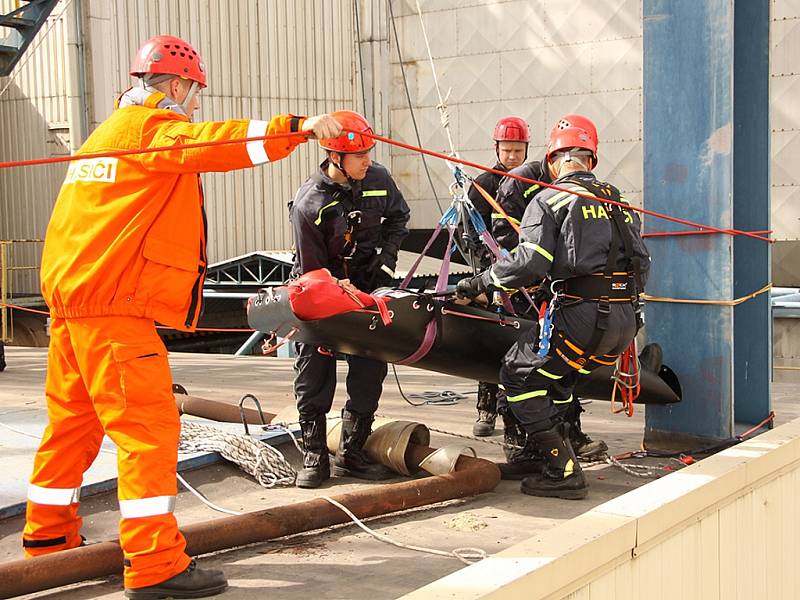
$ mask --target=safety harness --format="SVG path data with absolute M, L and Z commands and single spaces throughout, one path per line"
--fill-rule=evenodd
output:
M 578 302 L 592 301 L 597 303 L 597 315 L 595 328 L 589 341 L 583 349 L 568 340 L 559 331 L 552 341 L 556 354 L 569 365 L 584 374 L 599 366 L 614 364 L 618 355 L 594 356 L 608 328 L 611 303 L 622 302 L 633 304 L 637 316 L 637 324 L 640 311 L 639 295 L 643 290 L 641 275 L 641 259 L 634 254 L 632 235 L 625 222 L 626 217 L 618 205 L 602 201 L 621 202 L 619 191 L 613 187 L 594 180 L 572 179 L 568 178 L 564 181 L 582 186 L 599 199 L 609 216 L 612 238 L 606 264 L 602 273 L 570 278 L 558 283 L 555 301 L 560 297 Z M 622 272 L 615 271 L 621 242 L 626 262 L 626 270 Z
M 338 185 L 333 185 L 323 177 L 322 172 L 318 171 L 311 176 L 312 181 L 331 194 L 331 201 L 320 209 L 317 221 L 318 225 L 326 218 L 325 211 L 340 204 L 347 224 L 344 236 L 344 244 L 338 256 L 342 263 L 346 279 L 350 277 L 350 263 L 357 249 L 355 235 L 362 221 L 363 214 L 361 208 L 361 191 L 360 182 L 348 179 L 350 183 L 352 194 L 348 193 Z

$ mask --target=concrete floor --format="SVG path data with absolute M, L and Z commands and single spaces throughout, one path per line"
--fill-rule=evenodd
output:
M 202 564 L 224 569 L 231 584 L 225 598 L 304 598 L 337 599 L 360 597 L 376 600 L 396 598 L 462 567 L 459 560 L 404 550 L 378 541 L 351 524 L 219 553 L 202 559 Z M 491 493 L 371 520 L 370 527 L 396 541 L 443 550 L 477 546 L 491 555 L 649 481 L 633 477 L 616 468 L 595 465 L 586 473 L 592 489 L 587 499 L 579 501 L 534 498 L 518 493 L 519 482 L 503 482 Z M 170 355 L 174 379 L 196 396 L 234 402 L 244 393 L 254 393 L 271 413 L 293 403 L 291 360 L 192 354 Z M 450 389 L 468 396 L 457 405 L 412 407 L 401 398 L 390 369 L 379 411 L 388 416 L 418 421 L 445 431 L 470 435 L 475 412 L 474 382 L 403 367 L 397 369 L 405 393 Z M 251 511 L 360 488 L 353 480 L 333 480 L 318 491 L 293 488 L 264 489 L 233 466 L 219 464 L 186 473 L 187 479 L 214 502 L 234 511 Z M 23 411 L 42 411 L 46 350 L 7 347 L 8 370 L 0 375 L 0 418 Z M 608 402 L 594 402 L 585 406 L 584 429 L 596 438 L 604 438 L 613 454 L 640 448 L 644 410 L 630 418 L 610 414 Z M 112 492 L 91 497 L 82 502 L 83 532 L 91 541 L 115 538 L 118 519 L 116 499 Z M 119 576 L 35 594 L 28 597 L 54 599 L 123 598 Z M 20 558 L 19 538 L 24 522 L 20 516 L 0 521 L 0 562 Z M 222 517 L 185 491 L 179 494 L 176 512 L 179 522 L 185 524 Z M 798 384 L 781 383 L 774 386 L 773 396 L 779 424 L 800 415 L 795 404 Z M 11 459 L 3 449 L 3 431 L 0 427 L 0 466 L 6 474 L 12 469 L 28 472 L 31 457 Z M 485 458 L 500 460 L 503 452 L 499 446 L 463 440 Z M 458 438 L 432 432 L 432 447 L 456 443 Z M 297 467 L 299 456 L 290 443 L 280 448 Z M 340 388 L 335 406 L 341 406 L 345 392 Z M 493 439 L 502 440 L 499 429 Z

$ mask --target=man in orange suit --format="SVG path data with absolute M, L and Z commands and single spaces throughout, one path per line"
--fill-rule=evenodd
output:
M 309 137 L 330 138 L 341 134 L 341 126 L 329 114 L 309 118 L 278 114 L 268 122 L 252 120 L 192 123 L 191 116 L 199 106 L 199 91 L 206 86 L 206 72 L 200 56 L 187 41 L 171 36 L 157 36 L 147 41 L 134 57 L 131 73 L 140 83 L 122 94 L 112 115 L 92 133 L 77 154 L 153 148 L 297 132 L 296 136 L 234 144 L 170 150 L 108 158 L 86 158 L 71 162 L 48 226 L 41 268 L 41 288 L 52 318 L 46 389 L 49 421 L 36 457 L 30 484 L 23 544 L 26 556 L 31 557 L 82 545 L 78 500 L 83 474 L 96 458 L 104 433 L 118 446 L 120 541 L 124 554 L 124 586 L 128 598 L 199 597 L 222 592 L 228 585 L 222 572 L 197 568 L 185 551 L 186 544 L 174 517 L 177 454 L 180 426 L 165 347 L 156 332 L 154 321 L 185 331 L 195 330 L 201 312 L 203 283 L 206 270 L 206 221 L 199 173 L 240 169 L 283 158 Z

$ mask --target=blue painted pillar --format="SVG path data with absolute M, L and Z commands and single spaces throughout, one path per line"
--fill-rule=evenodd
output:
M 648 209 L 720 227 L 747 230 L 769 229 L 769 1 L 765 0 L 644 0 L 644 203 Z M 647 407 L 645 439 L 650 446 L 680 446 L 733 436 L 743 427 L 761 421 L 770 411 L 771 327 L 768 294 L 735 307 L 650 302 L 646 305 L 647 338 L 663 345 L 665 362 L 677 373 L 683 387 L 684 402 L 672 407 Z M 751 293 L 770 281 L 770 251 L 768 243 L 750 238 L 712 235 L 648 238 L 653 264 L 647 292 L 655 296 L 701 299 L 732 299 Z M 686 227 L 646 216 L 645 231 L 678 231 Z

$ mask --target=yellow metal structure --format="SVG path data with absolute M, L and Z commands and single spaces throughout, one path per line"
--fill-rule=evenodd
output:
M 17 251 L 23 246 L 42 244 L 43 240 L 39 239 L 16 239 L 14 240 L 0 240 L 0 341 L 5 343 L 13 341 L 13 326 L 12 309 L 8 306 L 14 303 L 14 283 L 17 275 L 26 272 L 32 272 L 38 270 L 38 260 L 18 259 L 20 253 L 29 256 L 38 256 L 39 252 L 22 252 Z M 23 264 L 32 261 L 35 264 Z

